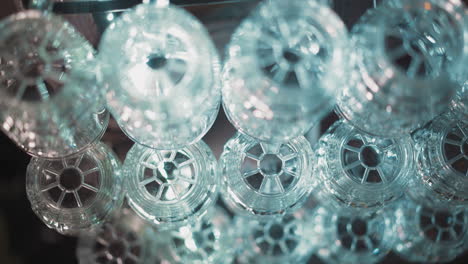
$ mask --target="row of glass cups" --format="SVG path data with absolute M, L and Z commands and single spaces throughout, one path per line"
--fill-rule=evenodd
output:
M 242 132 L 262 141 L 282 143 L 303 134 L 329 111 L 339 96 L 337 112 L 359 128 L 372 134 L 388 137 L 399 137 L 413 131 L 447 109 L 449 103 L 455 108 L 464 106 L 464 89 L 456 89 L 467 82 L 464 63 L 466 59 L 466 7 L 457 0 L 446 1 L 392 0 L 368 11 L 354 27 L 350 39 L 345 26 L 329 7 L 317 1 L 282 3 L 278 1 L 265 1 L 238 27 L 228 48 L 223 74 L 223 103 L 230 120 Z M 171 7 L 163 22 L 161 12 L 142 6 L 134 10 L 141 18 L 127 14 L 126 19 L 119 19 L 104 33 L 98 60 L 93 60 L 94 51 L 68 24 L 51 14 L 29 11 L 10 17 L 3 22 L 1 67 L 2 95 L 2 128 L 16 143 L 33 156 L 54 158 L 68 155 L 78 151 L 101 135 L 106 122 L 105 116 L 94 117 L 103 111 L 103 101 L 98 98 L 100 86 L 105 86 L 108 106 L 127 135 L 142 144 L 156 149 L 175 149 L 197 141 L 211 125 L 219 105 L 219 79 L 220 64 L 212 43 L 203 27 L 186 13 Z M 140 27 L 148 31 L 148 20 L 162 25 L 164 29 L 154 29 L 153 38 L 135 32 Z M 177 30 L 166 24 L 174 20 L 180 22 Z M 23 41 L 16 35 L 23 31 L 28 37 Z M 178 107 L 172 107 L 171 98 L 177 98 Z M 330 24 L 323 23 L 324 18 L 331 18 Z M 195 41 L 201 45 L 190 45 L 190 41 Z
M 432 171 L 441 176 L 423 176 L 429 189 L 437 188 L 426 177 L 435 177 L 451 203 L 466 203 L 466 179 L 458 176 L 466 174 L 465 135 L 458 131 L 458 137 L 450 143 L 455 154 L 448 154 L 446 150 L 439 150 L 437 156 L 419 153 L 429 148 L 443 148 L 440 137 L 428 143 L 426 139 L 417 139 L 417 151 L 410 136 L 418 130 L 425 131 L 427 122 L 440 122 L 440 115 L 448 116 L 450 126 L 464 126 L 467 75 L 463 63 L 467 59 L 466 18 L 467 8 L 459 1 L 445 1 L 391 0 L 367 11 L 353 28 L 350 37 L 343 23 L 329 7 L 313 1 L 286 3 L 275 1 L 264 1 L 241 24 L 233 35 L 227 50 L 223 76 L 223 106 L 230 121 L 240 132 L 227 142 L 220 160 L 223 177 L 223 198 L 229 206 L 238 212 L 258 216 L 283 214 L 301 207 L 314 185 L 323 184 L 322 192 L 329 193 L 342 203 L 350 206 L 379 208 L 401 197 L 410 179 L 414 178 L 416 163 L 421 175 Z M 327 131 L 313 151 L 302 135 L 319 122 L 335 104 L 335 110 L 342 120 Z M 438 128 L 437 134 L 441 136 L 448 131 Z M 421 160 L 432 159 L 424 164 L 415 158 Z M 434 197 L 439 196 L 440 191 L 434 191 Z
M 226 145 L 220 161 L 223 175 L 223 198 L 227 205 L 237 213 L 272 221 L 299 210 L 311 192 L 334 208 L 358 217 L 364 215 L 375 217 L 396 204 L 407 190 L 415 205 L 409 211 L 418 206 L 435 208 L 433 217 L 426 211 L 419 222 L 401 223 L 417 216 L 400 212 L 399 245 L 394 249 L 410 261 L 435 262 L 449 261 L 462 252 L 466 243 L 466 232 L 459 225 L 453 230 L 457 213 L 451 214 L 444 207 L 465 215 L 467 172 L 465 109 L 466 72 L 462 65 L 466 58 L 466 9 L 460 1 L 389 1 L 364 15 L 352 31 L 351 41 L 346 42 L 346 32 L 327 7 L 314 9 L 314 19 L 302 14 L 299 9 L 311 12 L 304 4 L 278 3 L 264 2 L 242 23 L 234 34 L 228 49 L 223 78 L 223 106 L 230 120 L 241 133 L 236 134 Z M 376 262 L 390 250 L 391 246 L 373 247 L 378 239 L 374 235 L 361 239 L 351 239 L 352 234 L 341 241 L 332 239 L 318 254 L 332 263 Z M 333 103 L 333 94 L 338 98 L 336 111 L 343 119 L 332 126 L 320 140 L 313 151 L 301 135 L 320 120 Z M 419 233 L 408 235 L 401 231 L 403 225 L 410 226 L 420 225 Z M 336 245 L 341 249 L 344 244 L 352 251 L 356 251 L 358 257 L 329 249 Z M 307 23 L 315 19 L 319 20 L 324 13 L 330 22 L 324 30 L 319 21 L 312 25 Z M 445 252 L 442 240 L 452 240 L 457 250 Z M 351 46 L 355 49 L 348 60 L 342 59 Z M 396 217 L 379 221 L 395 225 Z M 427 236 L 432 242 L 416 243 L 422 237 Z M 385 228 L 374 225 L 381 237 Z M 368 249 L 369 259 L 360 254 Z M 423 249 L 434 248 L 434 255 Z M 338 44 L 324 40 L 341 40 Z M 353 234 L 352 225 L 348 225 L 349 232 Z M 364 220 L 355 224 L 361 227 Z M 344 78 L 347 84 L 339 84 Z M 318 62 L 315 69 L 312 62 Z
M 368 211 L 350 207 L 331 207 L 325 203 L 319 203 L 311 197 L 302 208 L 280 217 L 260 218 L 255 219 L 241 215 L 231 215 L 220 205 L 213 207 L 197 222 L 166 230 L 161 230 L 136 215 L 127 207 L 116 213 L 104 224 L 80 235 L 77 251 L 77 257 L 80 264 L 103 263 L 281 263 L 308 263 L 312 260 L 318 263 L 377 263 L 388 255 L 392 249 L 399 257 L 411 262 L 434 263 L 449 262 L 465 250 L 468 237 L 468 211 L 462 207 L 439 206 L 406 196 L 384 210 Z
M 85 213 L 96 200 L 90 199 L 108 187 L 119 194 L 111 197 L 119 202 L 122 196 L 113 180 L 105 181 L 105 176 L 112 178 L 119 173 L 116 165 L 110 173 L 96 163 L 109 161 L 114 154 L 96 155 L 97 142 L 107 126 L 108 114 L 104 114 L 105 120 L 98 129 L 88 124 L 93 104 L 103 105 L 97 87 L 104 85 L 106 105 L 124 132 L 137 143 L 129 152 L 123 168 L 125 190 L 131 207 L 142 217 L 156 224 L 176 224 L 185 221 L 194 215 L 201 215 L 215 199 L 217 191 L 216 162 L 208 147 L 199 140 L 214 122 L 220 104 L 219 63 L 215 49 L 206 31 L 196 19 L 181 9 L 158 4 L 143 4 L 126 13 L 112 23 L 103 35 L 97 60 L 92 49 L 66 22 L 47 12 L 25 11 L 7 18 L 3 23 L 8 30 L 3 37 L 5 50 L 2 56 L 4 86 L 7 96 L 5 102 L 6 123 L 2 126 L 9 136 L 29 153 L 35 156 L 27 173 L 31 183 L 28 187 L 28 194 L 35 212 L 49 225 L 64 233 L 74 233 L 83 227 L 74 228 L 75 221 L 88 223 L 86 218 L 96 219 Z M 332 13 L 328 7 L 314 2 L 304 4 L 294 3 L 295 11 L 305 7 L 310 11 L 319 10 L 322 18 Z M 97 157 L 94 168 L 84 169 L 80 167 L 85 152 Z M 270 153 L 277 144 L 271 144 L 264 156 L 267 168 L 275 161 L 275 156 Z M 263 171 L 268 178 L 264 183 L 271 189 L 280 180 L 278 176 L 270 182 L 269 171 Z M 286 154 L 298 151 L 297 149 L 282 148 L 284 162 L 293 163 Z M 279 2 L 265 2 L 259 9 L 275 9 Z M 306 166 L 307 149 L 300 154 L 300 166 Z M 284 53 L 284 60 L 293 59 L 297 50 Z M 73 50 L 85 46 L 86 56 Z M 82 86 L 89 83 L 95 90 L 85 91 Z M 22 118 L 16 114 L 22 111 L 33 115 Z M 17 36 L 25 33 L 29 40 L 24 42 Z M 343 32 L 344 26 L 334 15 L 338 26 Z M 300 188 L 299 197 L 305 197 L 305 188 Z M 70 125 L 68 119 L 83 121 Z M 68 111 L 70 106 L 76 107 L 81 111 Z M 7 56 L 9 50 L 16 56 Z M 51 116 L 57 127 L 51 125 Z M 329 95 L 324 93 L 323 98 L 329 99 Z M 292 197 L 288 203 L 296 203 Z M 92 214 L 100 210 L 90 209 Z M 155 23 L 161 27 L 151 27 Z M 100 216 L 96 222 L 104 220 Z M 47 118 L 42 122 L 43 114 Z M 94 115 L 92 121 L 98 120 Z
M 278 255 L 285 254 L 286 260 L 291 257 L 288 252 L 295 249 L 294 243 L 313 238 L 323 242 L 319 235 L 325 235 L 316 230 L 320 234 L 309 235 L 309 231 L 297 231 L 298 227 L 288 227 L 289 219 L 302 218 L 308 210 L 315 210 L 314 199 L 318 199 L 325 209 L 323 213 L 331 214 L 339 212 L 345 216 L 349 214 L 360 219 L 354 225 L 363 225 L 359 222 L 369 216 L 370 219 L 378 218 L 377 222 L 385 223 L 385 227 L 378 227 L 378 230 L 389 230 L 395 225 L 408 225 L 407 229 L 398 233 L 405 239 L 411 241 L 405 246 L 410 247 L 412 239 L 419 239 L 418 236 L 408 235 L 409 230 L 414 230 L 414 225 L 422 230 L 423 236 L 434 250 L 425 251 L 426 246 L 418 246 L 419 261 L 435 261 L 439 262 L 452 259 L 462 252 L 466 233 L 464 206 L 455 206 L 465 201 L 453 197 L 462 197 L 463 192 L 466 188 L 459 189 L 457 193 L 443 192 L 439 190 L 453 190 L 453 185 L 443 185 L 450 180 L 445 175 L 452 177 L 460 177 L 457 164 L 448 171 L 435 171 L 434 168 L 445 168 L 451 164 L 430 163 L 432 167 L 426 168 L 422 162 L 410 171 L 411 166 L 398 163 L 407 159 L 401 157 L 410 151 L 401 150 L 401 146 L 393 142 L 394 146 L 387 141 L 387 145 L 375 139 L 364 138 L 355 131 L 350 125 L 340 121 L 331 128 L 320 141 L 334 146 L 322 147 L 324 143 L 317 144 L 316 152 L 320 165 L 314 173 L 316 180 L 319 184 L 309 197 L 305 205 L 294 211 L 290 210 L 276 217 L 260 217 L 255 219 L 239 214 L 240 226 L 245 226 L 249 223 L 261 223 L 262 228 L 273 229 L 281 227 L 293 231 L 271 231 L 271 238 L 265 238 L 265 244 L 253 234 L 256 227 L 244 234 L 245 243 L 253 243 L 250 239 L 257 243 L 257 249 L 250 253 L 241 249 L 239 254 L 248 254 L 240 258 L 269 259 L 265 257 L 271 254 L 273 259 L 278 259 Z M 110 166 L 103 167 L 103 162 L 95 157 L 106 157 L 105 151 L 91 150 L 88 153 L 53 162 L 42 160 L 33 161 L 27 170 L 33 175 L 42 175 L 37 171 L 43 171 L 41 183 L 31 184 L 32 188 L 41 185 L 47 188 L 28 192 L 30 198 L 39 195 L 46 195 L 54 200 L 61 207 L 54 215 L 51 207 L 38 213 L 43 216 L 43 221 L 51 221 L 47 224 L 63 233 L 75 233 L 79 229 L 89 230 L 89 226 L 97 226 L 101 215 L 111 215 L 101 207 L 114 198 L 109 208 L 117 208 L 123 197 L 122 192 L 119 188 L 119 181 L 121 177 L 116 177 L 116 173 L 108 175 L 113 171 Z M 359 253 L 354 260 L 362 258 L 365 251 L 377 261 L 387 253 L 368 253 L 376 251 L 370 245 L 377 242 L 364 237 L 360 240 L 356 238 L 355 244 L 352 249 L 348 238 L 342 237 L 348 248 L 354 254 Z M 443 128 L 444 132 L 450 140 L 463 134 L 464 130 L 460 130 L 460 124 L 454 123 L 451 127 L 439 120 L 446 121 L 446 114 L 433 122 L 431 127 Z M 444 146 L 446 137 L 436 144 L 432 143 L 435 138 L 440 138 L 432 129 L 425 132 L 434 134 L 428 141 L 412 144 L 414 146 L 425 146 L 426 148 L 411 151 L 423 155 L 427 153 L 437 153 L 429 150 L 435 145 Z M 84 177 L 83 183 L 73 186 L 71 181 L 57 182 L 56 174 L 61 171 L 64 175 L 73 174 L 74 170 Z M 411 216 L 395 215 L 403 218 L 398 221 L 406 221 L 410 223 L 396 222 L 396 218 L 382 215 L 395 206 L 406 208 L 398 210 L 408 210 L 403 213 Z M 382 146 L 389 152 L 365 151 L 365 142 L 374 142 L 373 147 Z M 281 232 L 294 234 L 283 238 L 283 242 L 267 246 L 272 237 L 282 237 Z M 352 160 L 348 147 L 357 147 L 362 144 L 357 160 Z M 324 149 L 339 149 L 340 142 L 343 155 L 323 155 Z M 306 251 L 297 250 L 302 253 L 294 257 L 304 260 L 312 253 L 312 248 L 306 247 Z M 77 208 L 80 204 L 84 207 L 89 206 L 89 214 L 76 215 Z M 305 219 L 303 225 L 309 225 L 301 228 L 316 228 L 317 224 L 313 221 Z M 415 201 L 412 203 L 401 199 L 409 180 L 408 200 Z M 320 253 L 325 255 L 320 258 L 336 258 L 335 253 L 325 252 Z M 409 257 L 414 255 L 411 249 L 407 249 L 402 245 L 399 250 L 405 250 Z M 375 170 L 380 174 L 379 166 L 384 172 L 377 177 L 373 176 L 370 170 Z M 447 240 L 456 245 L 454 250 L 446 252 L 452 245 L 447 246 Z M 344 159 L 338 162 L 328 157 L 342 156 Z M 316 221 L 324 221 L 321 225 L 327 225 L 331 222 L 318 217 Z M 353 132 L 344 136 L 342 131 L 347 129 Z M 57 225 L 56 219 L 60 215 L 60 221 L 65 225 Z M 292 242 L 287 239 L 294 237 L 297 232 L 296 242 Z M 322 168 L 334 168 L 338 170 L 332 172 Z M 388 252 L 391 246 L 377 252 Z M 347 162 L 355 163 L 354 167 L 349 167 Z M 51 206 L 50 200 L 46 200 L 46 206 Z M 113 167 L 119 164 L 114 158 Z M 363 167 L 369 166 L 363 169 L 357 168 L 358 164 Z M 44 201 L 43 197 L 39 197 L 38 201 Z M 426 174 L 428 170 L 436 173 Z M 189 236 L 190 232 L 185 231 L 185 235 Z M 96 190 L 95 194 L 87 190 Z M 102 202 L 93 204 L 93 200 Z M 352 224 L 347 229 L 353 230 Z M 363 178 L 367 174 L 368 181 Z M 414 216 L 415 212 L 422 215 Z M 101 145 L 101 150 L 107 149 Z M 285 250 L 284 246 L 292 248 Z M 459 155 L 447 153 L 445 155 Z M 268 234 L 269 230 L 262 233 Z M 211 219 L 209 215 L 205 219 Z M 323 247 L 329 249 L 329 245 Z M 362 174 L 366 170 L 370 171 Z M 384 239 L 378 237 L 374 239 Z M 92 214 L 97 212 L 101 214 Z
M 123 179 L 120 168 L 120 162 L 110 149 L 99 141 L 107 128 L 109 117 L 96 75 L 97 68 L 95 51 L 91 45 L 69 24 L 62 18 L 36 10 L 26 10 L 10 16 L 0 22 L 0 109 L 1 129 L 23 150 L 33 156 L 27 169 L 26 182 L 26 192 L 33 210 L 47 226 L 65 234 L 75 234 L 100 224 L 120 207 L 124 197 L 122 189 Z
M 24 150 L 34 156 L 28 167 L 26 188 L 33 210 L 45 224 L 63 234 L 77 235 L 107 221 L 114 211 L 118 211 L 125 196 L 134 210 L 143 218 L 164 229 L 186 224 L 203 216 L 218 197 L 218 171 L 215 157 L 207 145 L 200 139 L 213 123 L 220 105 L 219 67 L 218 56 L 208 34 L 199 21 L 182 9 L 157 3 L 140 5 L 115 21 L 104 34 L 101 45 L 110 49 L 102 49 L 97 58 L 92 47 L 65 21 L 46 11 L 29 10 L 11 16 L 2 21 L 2 52 L 0 56 L 3 100 L 2 109 L 3 130 Z M 126 134 L 137 142 L 127 155 L 123 167 L 110 149 L 98 141 L 106 129 L 109 116 L 104 102 Z M 137 32 L 143 33 L 130 39 L 127 34 L 133 36 Z M 162 25 L 156 29 L 151 25 L 155 23 Z M 122 55 L 116 59 L 116 52 Z

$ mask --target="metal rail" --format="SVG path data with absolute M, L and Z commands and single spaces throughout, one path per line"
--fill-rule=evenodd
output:
M 142 0 L 97 0 L 93 1 L 80 1 L 62 2 L 58 2 L 54 3 L 53 8 L 53 12 L 59 14 L 68 14 L 91 13 L 110 12 L 114 12 L 123 11 L 141 3 L 142 3 Z M 231 3 L 253 1 L 251 0 L 200 0 L 196 1 L 192 0 L 170 0 L 171 4 L 182 6 L 192 6 L 205 5 L 224 4 Z

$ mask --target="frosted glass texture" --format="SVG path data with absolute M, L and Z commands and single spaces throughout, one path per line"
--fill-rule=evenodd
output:
M 411 0 L 407 1 L 389 0 L 375 9 L 368 10 L 354 27 L 352 31 L 357 60 L 351 79 L 338 100 L 337 112 L 356 126 L 372 134 L 388 137 L 398 137 L 405 136 L 447 109 L 455 93 L 457 86 L 449 77 L 450 72 L 456 70 L 462 62 L 464 42 L 468 41 L 463 36 L 468 29 L 464 25 L 463 4 L 457 0 L 450 1 L 442 0 Z
M 119 209 L 125 196 L 122 187 L 122 179 L 120 169 L 120 163 L 114 153 L 102 142 L 83 152 L 60 159 L 51 159 L 33 158 L 27 168 L 26 185 L 26 192 L 33 211 L 47 226 L 63 234 L 74 235 L 103 223 L 114 211 Z
M 76 253 L 79 264 L 112 264 L 116 263 L 135 264 L 139 263 L 146 264 L 158 264 L 157 259 L 151 246 L 154 242 L 155 236 L 153 228 L 147 223 L 137 216 L 128 207 L 120 210 L 113 215 L 112 219 L 101 226 L 89 232 L 82 234 L 79 239 Z
M 94 52 L 90 44 L 75 31 L 72 26 L 60 18 L 52 15 L 44 15 L 37 11 L 25 11 L 6 18 L 0 22 L 0 127 L 14 142 L 30 155 L 51 158 L 55 158 L 79 152 L 90 144 L 99 140 L 107 126 L 109 115 L 105 109 L 104 99 L 99 96 L 99 88 L 96 82 L 94 62 Z
M 233 233 L 232 222 L 226 211 L 220 207 L 213 207 L 208 214 L 203 217 L 201 221 L 172 230 L 164 232 L 159 232 L 156 234 L 157 240 L 154 250 L 160 258 L 174 264 L 183 264 L 187 263 L 196 264 L 231 264 L 234 258 L 235 244 Z
M 99 60 L 101 64 L 101 81 L 105 84 L 108 107 L 124 132 L 136 142 L 156 149 L 177 149 L 197 141 L 208 131 L 215 119 L 220 105 L 220 96 L 219 75 L 220 67 L 217 52 L 207 32 L 199 21 L 183 9 L 175 7 L 158 7 L 154 4 L 141 4 L 113 21 L 104 33 L 100 45 Z
M 418 179 L 413 183 L 419 188 L 414 188 L 414 195 L 425 195 L 436 201 L 453 204 L 468 205 L 468 120 L 458 119 L 458 116 L 452 112 L 448 112 L 433 120 L 431 123 L 416 132 L 414 136 L 417 152 Z M 425 190 L 421 190 L 422 185 Z
M 322 117 L 330 111 L 334 104 L 334 99 L 337 93 L 344 85 L 348 71 L 348 60 L 344 58 L 349 47 L 347 29 L 337 15 L 327 6 L 314 1 L 292 1 L 275 0 L 262 2 L 241 24 L 235 32 L 227 48 L 227 57 L 223 72 L 223 106 L 228 117 L 237 129 L 246 134 L 263 141 L 284 142 L 304 134 L 313 125 L 318 123 Z
M 126 187 L 129 204 L 139 216 L 157 225 L 159 229 L 175 228 L 198 220 L 217 199 L 219 180 L 217 161 L 210 149 L 202 140 L 194 144 L 181 149 L 172 151 L 151 149 L 141 145 L 135 144 L 127 154 L 124 164 L 124 175 L 126 179 Z
M 373 136 L 359 130 L 355 128 L 345 121 L 341 120 L 331 126 L 328 130 L 320 139 L 314 150 L 317 161 L 314 174 L 320 177 L 320 183 L 323 187 L 319 189 L 324 201 L 355 207 L 378 208 L 393 201 L 402 196 L 409 179 L 415 175 L 413 158 L 414 148 L 409 136 L 401 138 L 391 139 Z
M 315 226 L 313 235 L 314 239 L 312 243 L 317 247 L 317 251 L 316 255 L 327 264 L 344 264 L 361 263 L 366 264 L 377 263 L 389 253 L 394 243 L 393 232 L 392 226 L 394 222 L 392 213 L 385 213 L 381 210 L 374 213 L 366 213 L 356 209 L 350 210 L 339 210 L 323 207 L 319 207 L 314 213 L 311 219 Z
M 311 179 L 312 165 L 310 159 L 312 150 L 308 141 L 302 136 L 285 143 L 275 145 L 262 142 L 245 135 L 238 133 L 226 143 L 220 159 L 220 164 L 223 180 L 223 198 L 232 209 L 239 213 L 252 214 L 257 216 L 282 214 L 289 210 L 298 209 L 311 191 Z
M 449 207 L 445 205 L 437 206 L 409 200 L 404 200 L 400 203 L 396 213 L 396 224 L 395 228 L 397 240 L 394 250 L 403 258 L 413 262 L 430 263 L 442 263 L 450 261 L 463 252 L 468 241 L 468 234 L 467 230 L 468 224 L 468 214 L 465 207 Z
M 253 218 L 238 216 L 234 217 L 234 228 L 236 231 L 236 240 L 239 252 L 237 259 L 237 263 L 247 264 L 251 263 L 266 264 L 301 263 L 305 263 L 314 252 L 314 248 L 312 242 L 313 238 L 311 230 L 316 226 L 310 222 L 310 217 L 306 209 L 300 209 L 293 214 L 289 214 L 279 217 L 257 219 Z

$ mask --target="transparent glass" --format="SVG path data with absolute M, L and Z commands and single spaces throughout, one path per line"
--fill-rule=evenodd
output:
M 53 159 L 33 158 L 27 168 L 26 183 L 26 192 L 33 211 L 48 227 L 56 230 L 60 233 L 68 235 L 77 235 L 82 231 L 86 231 L 102 223 L 116 210 L 120 209 L 124 196 L 122 185 L 122 178 L 120 170 L 120 163 L 114 153 L 104 143 L 99 143 L 82 152 L 74 155 L 59 159 Z
M 450 108 L 457 116 L 458 114 L 458 119 L 462 119 L 467 120 L 468 118 L 468 80 L 467 75 L 468 77 L 468 71 L 465 71 L 465 73 L 459 77 L 459 84 L 460 84 L 457 90 L 454 98 L 451 103 L 451 108 Z M 468 60 L 467 58 L 465 66 L 466 65 L 468 65 Z M 468 54 L 468 50 L 464 53 Z
M 426 126 L 415 133 L 413 137 L 417 151 L 417 156 L 418 178 L 414 182 L 415 188 L 409 189 L 414 196 L 428 196 L 435 201 L 438 200 L 445 203 L 468 205 L 468 119 L 458 119 L 458 116 L 452 112 L 448 112 L 436 118 Z
M 275 145 L 264 143 L 243 134 L 238 133 L 225 144 L 223 153 L 220 158 L 220 164 L 223 181 L 223 198 L 230 207 L 238 213 L 251 214 L 258 216 L 283 214 L 288 211 L 296 209 L 301 206 L 311 190 L 312 164 L 310 159 L 312 150 L 309 142 L 302 136 L 291 140 L 287 143 Z
M 318 176 L 321 182 L 317 183 L 323 186 L 318 189 L 323 197 L 324 201 L 355 207 L 377 208 L 390 203 L 402 196 L 409 179 L 414 176 L 414 149 L 410 136 L 393 139 L 384 138 L 370 135 L 355 128 L 345 121 L 341 120 L 331 126 L 327 132 L 321 137 L 314 150 L 317 162 L 314 173 Z
M 202 140 L 194 144 L 178 150 L 157 150 L 136 144 L 128 152 L 124 164 L 124 173 L 126 180 L 126 188 L 129 204 L 140 217 L 157 225 L 159 229 L 174 228 L 196 221 L 205 214 L 208 208 L 216 201 L 218 193 L 219 177 L 217 161 L 209 147 Z
M 57 158 L 79 152 L 89 145 L 99 140 L 107 127 L 109 115 L 105 109 L 104 98 L 99 97 L 99 88 L 95 79 L 94 54 L 93 47 L 84 39 L 66 22 L 60 18 L 52 15 L 45 15 L 37 11 L 25 11 L 13 15 L 0 22 L 0 127 L 15 143 L 30 155 L 47 158 Z
M 454 99 L 451 104 L 451 110 L 455 112 L 459 117 L 459 119 L 467 120 L 468 118 L 468 67 L 465 66 L 468 65 L 468 30 L 464 30 L 464 45 L 463 58 L 458 68 L 452 72 L 452 77 L 459 85 Z M 468 8 L 464 8 L 464 28 L 467 29 L 468 27 Z
M 338 210 L 321 206 L 315 210 L 311 219 L 314 224 L 313 235 L 314 239 L 313 242 L 317 248 L 316 255 L 327 264 L 346 264 L 359 263 L 366 264 L 377 263 L 389 253 L 394 243 L 393 232 L 393 226 L 394 222 L 392 213 L 387 213 L 382 210 L 371 213 L 364 212 L 358 209 L 346 209 Z
M 464 36 L 467 30 L 464 26 L 463 4 L 457 0 L 450 1 L 442 0 L 390 0 L 368 11 L 353 28 L 353 43 L 356 53 L 356 65 L 349 82 L 345 87 L 337 102 L 337 113 L 361 129 L 375 135 L 390 137 L 398 137 L 405 136 L 447 109 L 455 93 L 457 85 L 449 77 L 449 73 L 459 67 L 463 56 Z
M 395 234 L 397 239 L 394 248 L 395 252 L 405 259 L 413 262 L 432 263 L 439 263 L 448 262 L 454 259 L 457 255 L 461 254 L 466 247 L 468 240 L 468 234 L 467 230 L 468 224 L 468 214 L 465 207 L 450 207 L 446 205 L 435 206 L 434 204 L 426 204 L 420 201 L 415 201 L 409 199 L 401 201 L 396 212 Z
M 349 46 L 347 29 L 337 15 L 327 6 L 314 1 L 294 1 L 272 0 L 261 3 L 248 18 L 244 20 L 234 33 L 227 49 L 227 57 L 222 76 L 223 84 L 223 107 L 231 123 L 241 132 L 263 141 L 284 142 L 304 134 L 326 114 L 333 108 L 335 97 L 347 78 L 348 69 L 347 50 Z
M 99 60 L 101 64 L 100 79 L 105 86 L 108 107 L 124 132 L 132 139 L 140 144 L 159 149 L 177 149 L 197 141 L 209 130 L 217 115 L 220 103 L 220 93 L 219 77 L 220 65 L 216 49 L 203 25 L 189 13 L 178 7 L 159 7 L 155 4 L 141 4 L 114 20 L 103 35 L 100 44 Z
M 262 218 L 252 218 L 240 216 L 235 216 L 233 228 L 236 230 L 236 245 L 239 253 L 237 257 L 237 263 L 249 264 L 251 263 L 266 264 L 305 263 L 315 251 L 312 240 L 316 239 L 312 235 L 312 230 L 316 226 L 310 222 L 310 216 L 307 209 L 303 208 L 291 214 L 284 215 L 280 217 Z
M 135 264 L 139 263 L 158 264 L 157 259 L 151 247 L 154 242 L 156 236 L 152 227 L 137 216 L 130 209 L 124 208 L 114 214 L 110 220 L 101 226 L 83 234 L 79 237 L 76 253 L 79 264 Z
M 183 264 L 187 263 L 198 264 L 231 264 L 234 258 L 235 248 L 234 234 L 232 226 L 232 222 L 226 211 L 217 205 L 209 210 L 211 211 L 199 221 L 191 225 L 184 226 L 170 231 L 160 232 L 156 234 L 157 240 L 155 250 L 160 258 L 174 264 Z

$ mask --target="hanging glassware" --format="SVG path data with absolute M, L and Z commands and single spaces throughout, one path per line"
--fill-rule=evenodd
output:
M 452 260 L 466 249 L 466 244 L 468 240 L 468 214 L 465 207 L 451 207 L 444 205 L 429 204 L 422 200 L 415 200 L 407 199 L 400 202 L 396 212 L 395 234 L 397 239 L 394 249 L 400 256 L 409 261 L 427 263 L 441 263 L 448 262 Z
M 89 145 L 99 141 L 107 126 L 109 115 L 105 109 L 104 99 L 99 96 L 99 88 L 95 76 L 94 50 L 67 22 L 53 15 L 47 15 L 37 11 L 25 11 L 13 15 L 3 20 L 0 24 L 0 127 L 14 142 L 30 155 L 45 158 L 55 158 L 73 154 L 81 151 Z
M 76 252 L 79 264 L 106 264 L 121 263 L 126 264 L 131 263 L 135 264 L 142 263 L 161 264 L 152 247 L 156 238 L 153 228 L 147 223 L 137 216 L 129 208 L 123 208 L 115 213 L 111 219 L 103 225 L 80 235 Z
M 283 143 L 304 134 L 332 109 L 337 92 L 343 87 L 349 71 L 346 57 L 349 46 L 347 29 L 341 20 L 328 6 L 315 1 L 292 1 L 272 0 L 261 3 L 241 24 L 235 32 L 227 48 L 227 57 L 223 73 L 223 107 L 231 122 L 239 131 L 259 140 L 267 142 Z
M 228 205 L 237 213 L 249 214 L 257 216 L 283 214 L 302 206 L 305 199 L 311 192 L 312 163 L 310 159 L 312 150 L 308 141 L 303 137 L 296 138 L 275 148 L 270 144 L 264 143 L 242 134 L 238 133 L 226 143 L 220 159 L 220 164 L 223 181 L 223 189 L 222 196 Z
M 314 173 L 319 177 L 320 182 L 316 182 L 315 185 L 323 186 L 318 188 L 325 201 L 354 207 L 377 208 L 388 204 L 402 196 L 410 178 L 414 175 L 413 146 L 409 136 L 395 139 L 384 138 L 370 135 L 355 128 L 345 121 L 341 120 L 331 126 L 320 139 L 315 148 L 315 154 L 317 162 Z
M 324 262 L 328 264 L 377 263 L 389 253 L 394 243 L 393 228 L 394 222 L 392 212 L 381 210 L 369 213 L 355 208 L 341 208 L 341 210 L 336 210 L 336 208 L 319 207 L 314 212 L 311 219 L 315 226 L 312 234 L 314 238 L 313 243 L 317 250 L 316 255 Z
M 178 149 L 198 141 L 206 133 L 213 123 L 218 113 L 220 102 L 220 93 L 219 78 L 220 64 L 216 49 L 203 25 L 195 18 L 183 9 L 173 6 L 164 6 L 157 3 L 139 5 L 115 19 L 103 34 L 100 44 L 99 61 L 101 66 L 100 79 L 105 87 L 108 107 L 122 129 L 131 139 L 140 144 L 156 149 Z
M 194 144 L 178 150 L 159 150 L 151 149 L 141 145 L 135 144 L 127 154 L 123 169 L 126 181 L 125 186 L 130 207 L 142 218 L 157 225 L 160 230 L 182 226 L 196 221 L 205 214 L 208 208 L 216 201 L 218 193 L 219 178 L 217 162 L 211 150 L 202 140 Z
M 199 221 L 195 223 L 170 230 L 156 233 L 157 242 L 154 249 L 162 259 L 168 263 L 181 264 L 189 263 L 194 264 L 231 264 L 234 258 L 235 249 L 236 249 L 231 219 L 225 210 L 218 206 L 211 208 L 209 212 Z
M 120 163 L 115 155 L 105 144 L 99 143 L 79 153 L 59 159 L 53 159 L 33 158 L 28 166 L 26 180 L 26 192 L 33 211 L 48 227 L 54 229 L 60 233 L 70 235 L 76 235 L 83 231 L 88 230 L 103 223 L 115 210 L 119 210 L 124 197 L 124 192 L 122 188 L 122 178 L 120 170 Z
M 449 1 L 441 0 L 389 0 L 376 8 L 367 11 L 353 28 L 353 43 L 356 53 L 356 65 L 351 78 L 338 101 L 337 113 L 357 127 L 369 133 L 386 137 L 398 137 L 405 136 L 443 112 L 447 110 L 458 86 L 450 77 L 450 72 L 456 70 L 462 62 L 464 42 L 468 41 L 463 37 L 467 30 L 464 26 L 464 5 L 458 0 Z
M 302 208 L 296 211 L 292 214 L 287 214 L 279 217 L 263 218 L 257 219 L 249 217 L 236 216 L 234 220 L 234 228 L 236 231 L 236 241 L 238 242 L 239 252 L 236 262 L 246 264 L 250 263 L 269 264 L 292 263 L 305 263 L 314 252 L 315 248 L 312 242 L 314 238 L 312 234 L 312 230 L 315 226 L 310 221 L 309 209 Z
M 448 112 L 436 118 L 426 126 L 415 133 L 413 137 L 416 146 L 417 154 L 416 158 L 418 170 L 412 184 L 412 188 L 408 190 L 411 195 L 421 197 L 423 196 L 436 202 L 456 204 L 468 204 L 468 123 L 466 119 L 458 119 L 458 116 L 452 112 Z

